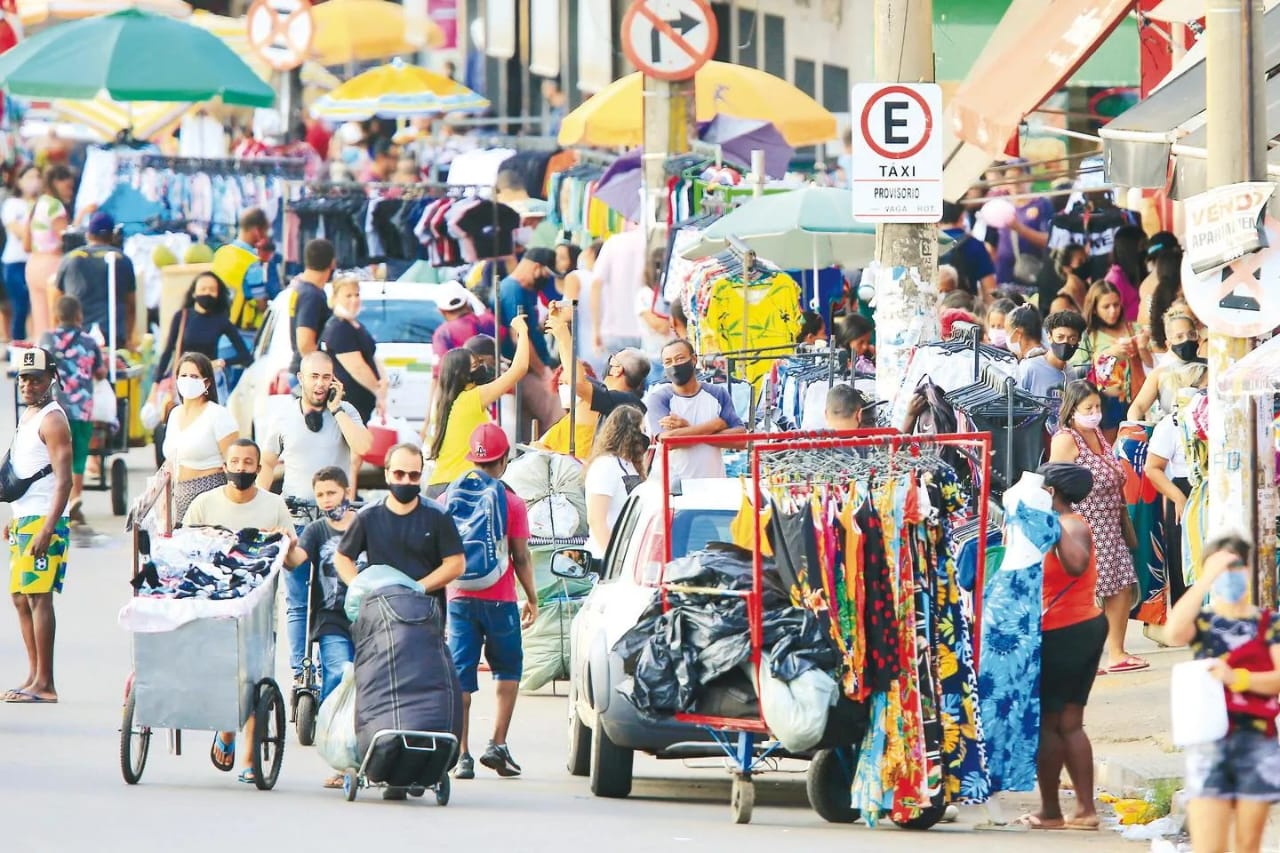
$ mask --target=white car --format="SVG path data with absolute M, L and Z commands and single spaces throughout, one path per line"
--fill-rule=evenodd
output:
M 669 525 L 664 518 L 661 483 L 653 478 L 639 485 L 627 500 L 603 559 L 602 575 L 572 623 L 568 727 L 568 769 L 573 775 L 590 776 L 592 793 L 604 797 L 625 797 L 630 793 L 634 750 L 640 750 L 664 759 L 722 755 L 701 729 L 685 723 L 647 720 L 615 690 L 626 677 L 620 656 L 611 649 L 636 623 L 653 600 L 664 562 L 664 536 L 671 534 L 672 558 L 679 558 L 715 542 L 731 542 L 730 527 L 743 502 L 743 487 L 738 479 L 689 479 L 681 484 L 680 494 L 671 498 L 673 516 Z
M 404 419 L 415 429 L 421 429 L 432 392 L 432 373 L 436 361 L 430 340 L 443 319 L 433 298 L 438 284 L 368 281 L 361 283 L 362 306 L 358 321 L 368 329 L 377 343 L 376 356 L 387 368 L 388 388 L 387 416 Z M 287 288 L 272 301 L 252 348 L 253 362 L 245 369 L 229 398 L 228 407 L 239 424 L 241 436 L 265 437 L 271 423 L 292 401 L 288 370 L 292 355 L 288 309 L 289 293 Z

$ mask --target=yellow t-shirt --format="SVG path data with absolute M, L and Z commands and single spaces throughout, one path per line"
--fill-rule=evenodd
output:
M 470 438 L 477 427 L 491 420 L 488 412 L 481 402 L 479 387 L 463 391 L 455 401 L 449 413 L 444 436 L 429 485 L 449 484 L 475 466 L 465 458 L 470 448 Z
M 553 452 L 569 455 L 569 418 L 566 414 L 539 439 L 538 444 Z M 580 417 L 576 422 L 574 431 L 576 435 L 575 450 L 575 458 L 585 460 L 590 456 L 596 432 L 597 422 L 596 418 L 586 423 Z

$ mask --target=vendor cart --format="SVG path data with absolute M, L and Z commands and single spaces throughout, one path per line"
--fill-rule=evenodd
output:
M 827 468 L 829 456 L 842 451 L 854 466 L 883 465 L 895 453 L 901 454 L 902 463 L 919 458 L 923 449 L 954 448 L 973 466 L 981 489 L 975 504 L 980 526 L 985 528 L 990 473 L 991 439 L 989 433 L 906 436 L 884 429 L 812 433 L 803 432 L 661 439 L 659 450 L 663 484 L 664 512 L 672 519 L 669 456 L 671 449 L 704 444 L 749 450 L 752 502 L 760 497 L 765 480 L 785 470 L 786 486 L 805 495 L 828 475 L 848 489 L 851 469 Z M 753 775 L 769 758 L 790 755 L 772 734 L 762 713 L 753 718 L 723 717 L 678 712 L 674 719 L 704 728 L 724 753 L 732 775 L 731 812 L 735 823 L 750 823 L 755 798 Z M 826 744 L 810 754 L 808 784 L 810 804 L 826 821 L 851 822 L 859 818 L 850 794 L 859 755 L 859 744 Z M 751 648 L 750 663 L 759 684 L 763 650 L 764 623 L 763 538 L 761 512 L 755 513 L 752 584 L 749 590 L 681 586 L 665 582 L 660 585 L 664 609 L 670 609 L 670 596 L 735 596 L 745 603 Z M 894 818 L 894 822 L 906 829 L 929 829 L 943 817 L 945 805 L 924 806 L 910 818 Z M 786 460 L 788 464 L 765 468 L 770 457 Z M 667 538 L 665 560 L 671 562 L 671 541 Z M 978 578 L 983 576 L 982 557 L 979 553 Z M 975 601 L 980 624 L 980 595 Z M 882 473 L 893 474 L 892 461 Z
M 181 755 L 183 729 L 238 732 L 250 718 L 255 722 L 250 747 L 255 786 L 262 791 L 274 787 L 281 768 L 285 738 L 285 700 L 273 676 L 275 665 L 275 601 L 279 575 L 278 569 L 238 603 L 243 603 L 242 612 L 232 616 L 198 616 L 171 630 L 133 632 L 133 672 L 127 681 L 120 737 L 120 765 L 126 784 L 138 784 L 146 766 L 153 729 L 168 728 L 170 753 Z M 167 521 L 150 530 L 144 529 L 158 503 L 168 504 L 170 485 L 166 471 L 153 476 L 147 492 L 132 506 L 130 521 L 134 539 L 134 576 L 149 558 L 151 535 L 169 536 Z

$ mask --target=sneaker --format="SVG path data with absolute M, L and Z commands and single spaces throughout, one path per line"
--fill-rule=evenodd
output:
M 464 754 L 460 757 L 454 772 L 454 778 L 462 780 L 475 779 L 474 760 L 470 754 Z
M 485 752 L 479 759 L 481 764 L 493 770 L 503 777 L 514 777 L 520 775 L 522 771 L 520 766 L 513 760 L 506 744 L 496 744 L 491 741 Z

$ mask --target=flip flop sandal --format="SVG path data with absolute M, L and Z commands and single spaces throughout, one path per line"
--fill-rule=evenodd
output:
M 1134 656 L 1129 656 L 1118 664 L 1108 668 L 1108 673 L 1123 673 L 1141 671 L 1150 668 L 1150 663 Z
M 222 772 L 230 772 L 234 769 L 235 757 L 235 742 L 234 738 L 230 743 L 224 743 L 219 733 L 215 733 L 210 752 L 210 760 L 214 767 Z M 219 760 L 220 755 L 225 763 Z
M 1064 825 L 1066 830 L 1081 831 L 1098 831 L 1100 827 L 1100 822 L 1097 818 L 1080 820 L 1072 819 L 1067 819 Z
M 1013 822 L 1016 825 L 1025 826 L 1032 830 L 1045 831 L 1058 831 L 1066 829 L 1065 822 L 1060 825 L 1049 825 L 1044 823 L 1037 815 L 1031 813 L 1027 813 L 1022 815 Z
M 341 789 L 344 785 L 344 780 L 342 776 L 336 776 L 326 779 L 322 784 L 322 786 L 327 789 Z
M 254 784 L 256 783 L 254 772 L 252 768 L 246 768 L 238 775 L 238 781 L 247 784 Z
M 57 697 L 49 698 L 43 697 L 31 692 L 22 690 L 15 690 L 3 700 L 7 704 L 58 704 Z

